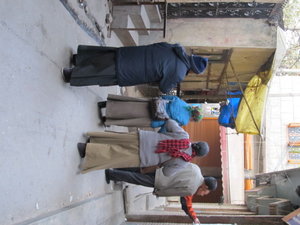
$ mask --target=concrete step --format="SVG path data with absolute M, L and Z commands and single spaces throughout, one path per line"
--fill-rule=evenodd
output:
M 151 24 L 149 19 L 148 14 L 144 5 L 135 5 L 131 6 L 114 6 L 113 9 L 113 13 L 114 17 L 129 15 L 131 19 L 133 24 L 134 24 L 134 28 L 141 28 L 141 29 L 145 28 L 150 28 Z M 149 33 L 149 31 L 145 30 L 140 30 L 137 32 L 141 35 L 148 35 Z
M 277 198 L 276 187 L 273 185 L 263 185 L 257 187 L 250 190 L 245 191 L 245 194 L 246 204 L 248 208 L 251 212 L 254 212 L 259 215 L 285 215 L 292 211 L 292 205 L 289 199 Z
M 139 44 L 142 45 L 148 44 L 149 43 L 153 43 L 153 40 L 157 40 L 157 38 L 158 36 L 162 38 L 163 38 L 163 32 L 161 31 L 151 31 L 149 35 L 144 35 L 140 36 L 139 40 Z M 151 28 L 163 28 L 163 24 L 162 22 L 160 23 L 151 23 Z
M 276 197 L 276 189 L 274 185 L 263 185 L 254 188 L 250 190 L 245 191 L 245 198 L 246 204 L 248 208 L 251 212 L 257 212 L 257 203 L 256 199 L 261 197 L 268 198 L 272 197 Z
M 246 199 L 246 204 L 248 209 L 252 212 L 256 212 L 256 206 L 257 206 L 256 202 L 256 198 L 258 198 L 261 196 L 257 195 L 248 195 Z
M 160 23 L 162 22 L 162 18 L 160 13 L 159 8 L 157 5 L 145 5 L 145 8 L 151 23 Z
M 245 191 L 246 198 L 246 200 L 248 195 L 261 195 L 259 196 L 265 195 L 273 197 L 277 196 L 276 195 L 276 189 L 275 185 L 261 185 L 263 186 L 259 186 L 254 188 L 250 190 Z
M 114 32 L 118 37 L 125 47 L 126 46 L 135 46 L 139 44 L 139 37 L 138 32 L 134 31 L 126 30 L 122 29 L 123 28 L 133 28 L 134 26 L 130 16 L 128 15 L 114 15 L 113 20 L 111 27 L 112 32 Z M 118 29 L 118 28 L 122 28 L 121 29 Z
M 259 215 L 286 215 L 290 213 L 293 210 L 291 202 L 287 199 L 280 198 L 260 197 L 258 198 L 256 198 L 257 208 L 257 209 L 256 213 Z
M 132 214 L 139 212 L 144 212 L 148 210 L 154 209 L 154 208 L 165 204 L 166 202 L 165 197 L 160 197 L 158 198 L 152 194 L 154 188 L 150 188 L 137 185 L 130 184 L 126 184 L 126 188 L 124 189 L 125 207 L 126 214 Z

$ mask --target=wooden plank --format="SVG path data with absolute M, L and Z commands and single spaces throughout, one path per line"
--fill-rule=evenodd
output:
M 203 95 L 182 95 L 181 98 L 184 99 L 217 99 L 217 100 L 221 99 L 223 100 L 228 98 L 229 97 L 231 96 L 227 95 L 205 95 L 201 94 Z M 240 97 L 240 98 L 244 96 L 240 95 L 235 95 L 235 97 Z
M 248 211 L 248 209 L 243 210 L 231 209 L 224 209 L 202 208 L 198 208 L 194 206 L 196 204 L 193 204 L 194 211 L 195 211 L 197 215 L 204 215 L 202 214 L 209 215 L 217 215 L 215 214 L 222 215 L 255 215 L 255 213 L 250 211 Z M 164 206 L 164 211 L 175 212 L 181 212 L 181 208 L 174 208 L 166 206 L 165 208 Z
M 294 211 L 282 218 L 282 220 L 286 222 L 287 224 L 289 220 L 293 219 L 293 217 L 298 217 L 296 216 L 300 215 L 300 208 L 298 208 L 298 209 Z
M 217 88 L 216 93 L 218 93 L 222 84 L 222 81 L 225 74 L 227 70 L 227 68 L 229 64 L 230 59 L 233 52 L 233 49 L 230 49 L 227 53 L 225 60 L 225 64 L 222 71 L 220 76 L 218 80 L 219 82 L 219 84 Z
M 225 223 L 232 224 L 237 223 L 235 224 L 251 225 L 255 224 L 256 225 L 266 225 L 270 224 L 277 225 L 281 225 L 286 224 L 281 220 L 282 216 L 276 215 L 202 215 L 198 217 L 201 223 Z M 164 215 L 160 214 L 150 215 L 143 214 L 135 215 L 131 214 L 126 216 L 128 222 L 144 222 L 161 223 L 165 222 L 172 223 L 190 223 L 191 221 L 189 217 L 185 215 Z
M 209 82 L 211 75 L 211 63 L 209 63 L 208 66 L 208 72 L 206 82 L 206 89 L 210 88 L 209 87 Z

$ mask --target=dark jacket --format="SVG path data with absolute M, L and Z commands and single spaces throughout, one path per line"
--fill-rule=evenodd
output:
M 116 71 L 119 86 L 128 86 L 147 83 L 158 82 L 160 90 L 164 93 L 168 92 L 184 79 L 190 69 L 190 57 L 185 52 L 182 46 L 178 44 L 170 44 L 163 42 L 144 46 L 122 47 L 117 50 Z

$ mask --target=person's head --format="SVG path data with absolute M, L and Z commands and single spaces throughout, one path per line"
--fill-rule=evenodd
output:
M 204 179 L 204 183 L 201 185 L 199 187 L 196 193 L 196 194 L 200 196 L 204 196 L 208 194 L 212 191 L 216 190 L 217 186 L 217 180 L 213 177 L 205 177 Z
M 192 121 L 198 122 L 202 120 L 203 118 L 202 108 L 198 106 L 193 106 L 190 108 L 191 116 Z
M 208 63 L 208 59 L 197 55 L 191 55 L 190 59 L 191 63 L 191 69 L 194 73 L 199 74 L 201 74 L 206 68 Z
M 192 143 L 191 146 L 194 152 L 195 152 L 195 156 L 197 156 L 202 157 L 207 155 L 209 151 L 209 146 L 207 142 L 194 142 L 196 143 Z

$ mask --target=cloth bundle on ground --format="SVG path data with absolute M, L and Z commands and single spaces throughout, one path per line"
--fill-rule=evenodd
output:
M 165 120 L 169 119 L 169 117 L 166 111 L 167 105 L 169 102 L 169 101 L 164 99 L 160 97 L 156 98 L 151 99 L 149 103 L 150 103 L 149 107 L 152 119 L 155 120 Z

